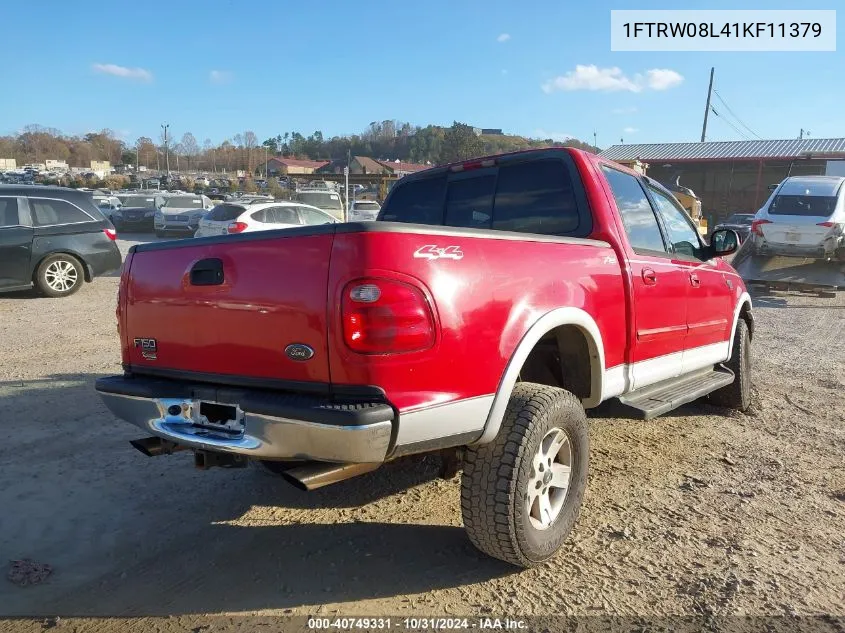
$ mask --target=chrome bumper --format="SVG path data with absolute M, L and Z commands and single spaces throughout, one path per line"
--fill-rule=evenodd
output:
M 98 388 L 98 393 L 109 410 L 118 417 L 154 435 L 191 448 L 244 455 L 255 458 L 273 460 L 313 460 L 346 463 L 383 462 L 390 446 L 392 421 L 381 421 L 363 424 L 336 425 L 306 421 L 241 410 L 237 403 L 218 403 L 237 406 L 238 420 L 229 423 L 229 428 L 210 428 L 202 426 L 199 418 L 200 400 L 188 398 L 148 397 L 107 392 Z

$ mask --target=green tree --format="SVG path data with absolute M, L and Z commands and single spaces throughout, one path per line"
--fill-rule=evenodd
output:
M 252 178 L 246 178 L 243 183 L 243 187 L 242 188 L 244 192 L 249 193 L 255 193 L 258 191 L 258 187 Z
M 481 138 L 475 134 L 472 127 L 466 124 L 455 121 L 451 127 L 446 130 L 439 159 L 441 163 L 467 160 L 481 156 L 484 154 L 483 144 Z

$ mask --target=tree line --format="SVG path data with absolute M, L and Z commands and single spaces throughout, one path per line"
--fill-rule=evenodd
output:
M 320 130 L 306 136 L 296 131 L 280 133 L 260 143 L 251 129 L 238 133 L 216 145 L 208 137 L 200 144 L 192 132 L 185 132 L 179 137 L 168 137 L 166 147 L 163 134 L 156 139 L 146 136 L 127 142 L 108 129 L 79 136 L 64 135 L 58 129 L 29 124 L 18 134 L 0 137 L 0 158 L 13 158 L 19 165 L 43 162 L 48 159 L 65 161 L 70 167 L 89 167 L 92 160 L 145 166 L 149 169 L 164 170 L 169 164 L 170 170 L 215 172 L 241 170 L 253 171 L 268 156 L 281 156 L 317 160 L 344 159 L 348 154 L 372 157 L 381 160 L 436 164 L 511 151 L 550 146 L 571 146 L 595 152 L 597 148 L 574 138 L 561 142 L 550 139 L 534 139 L 509 135 L 477 135 L 471 126 L 458 122 L 449 127 L 430 125 L 421 127 L 392 120 L 371 123 L 363 133 L 326 138 Z

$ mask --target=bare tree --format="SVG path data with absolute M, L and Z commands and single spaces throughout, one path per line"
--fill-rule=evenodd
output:
M 199 154 L 199 147 L 197 141 L 191 132 L 187 132 L 183 134 L 180 145 L 188 163 L 188 171 L 191 171 L 191 159 L 195 157 Z
M 243 142 L 247 152 L 247 162 L 246 169 L 251 175 L 252 171 L 252 150 L 258 145 L 258 141 L 257 137 L 253 131 L 248 130 L 243 133 Z

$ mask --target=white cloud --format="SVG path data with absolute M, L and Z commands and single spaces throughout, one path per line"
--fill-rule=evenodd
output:
M 665 90 L 676 86 L 683 82 L 684 79 L 682 75 L 670 69 L 651 69 L 646 72 L 646 85 L 653 90 Z
M 501 33 L 497 38 L 497 42 L 502 43 L 509 41 L 511 39 L 511 35 L 507 33 Z
M 209 82 L 216 84 L 224 84 L 230 82 L 233 76 L 230 71 L 220 70 L 212 70 L 209 74 Z
M 546 139 L 550 139 L 554 141 L 563 142 L 575 138 L 570 134 L 559 132 L 550 132 L 543 129 L 535 129 L 533 135 L 535 138 Z
M 130 79 L 135 79 L 148 82 L 153 80 L 153 76 L 151 72 L 142 68 L 132 68 L 111 64 L 105 64 L 96 63 L 91 66 L 95 72 Z
M 629 134 L 633 134 L 639 131 L 639 129 L 634 127 L 625 127 L 622 132 Z
M 637 112 L 637 107 L 628 107 L 626 108 L 614 108 L 611 112 L 616 115 L 633 114 Z
M 553 78 L 541 85 L 541 89 L 548 94 L 557 91 L 576 91 L 580 90 L 612 92 L 625 91 L 637 93 L 646 89 L 663 90 L 676 86 L 683 81 L 683 77 L 677 72 L 667 69 L 653 69 L 646 71 L 645 75 L 639 73 L 629 78 L 619 67 L 600 68 L 595 65 L 576 65 L 575 70 Z

